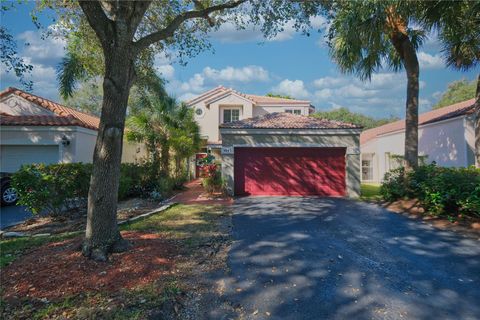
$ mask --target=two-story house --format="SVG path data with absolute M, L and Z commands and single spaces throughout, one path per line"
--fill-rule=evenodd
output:
M 207 143 L 203 154 L 198 154 L 197 159 L 209 152 L 221 163 L 222 174 L 229 192 L 236 195 L 287 195 L 358 196 L 360 191 L 360 168 L 359 137 L 361 128 L 353 124 L 327 120 L 308 116 L 315 110 L 310 101 L 244 94 L 229 88 L 220 86 L 198 96 L 186 103 L 194 110 L 195 118 L 199 125 L 201 135 Z M 196 175 L 199 171 L 197 166 Z
M 219 86 L 187 101 L 187 105 L 195 109 L 195 118 L 199 125 L 201 137 L 207 141 L 207 150 L 215 155 L 219 155 L 221 144 L 221 140 L 219 126 L 223 124 L 264 115 L 269 113 L 282 112 L 291 113 L 297 115 L 308 115 L 315 110 L 310 101 L 281 98 L 248 94 L 244 94 L 229 88 Z

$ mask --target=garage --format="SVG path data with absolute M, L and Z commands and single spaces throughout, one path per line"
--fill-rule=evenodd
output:
M 42 163 L 49 164 L 58 163 L 59 157 L 59 149 L 58 145 L 1 145 L 0 149 L 1 167 L 1 172 L 16 172 L 22 164 Z
M 360 163 L 359 136 L 361 128 L 356 125 L 306 116 L 283 113 L 273 113 L 220 125 L 222 141 L 222 175 L 231 194 L 238 196 L 341 196 L 358 197 L 360 192 Z
M 345 148 L 266 148 L 250 148 L 246 147 L 235 150 L 235 167 L 234 171 L 235 181 L 235 195 L 276 195 L 299 196 L 310 195 L 333 196 L 344 196 L 346 187 L 345 182 Z

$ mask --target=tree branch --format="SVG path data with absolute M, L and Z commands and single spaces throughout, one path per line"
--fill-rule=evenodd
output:
M 97 35 L 102 45 L 110 38 L 110 34 L 112 21 L 108 18 L 102 8 L 100 3 L 98 1 L 84 0 L 79 0 L 79 4 L 87 19 L 90 25 Z
M 142 50 L 155 43 L 173 36 L 175 32 L 181 24 L 187 20 L 195 18 L 204 18 L 209 19 L 209 14 L 216 11 L 220 11 L 226 9 L 230 9 L 236 7 L 245 2 L 250 0 L 233 0 L 235 1 L 230 1 L 223 4 L 216 5 L 202 9 L 198 10 L 193 10 L 182 13 L 177 16 L 164 28 L 158 31 L 148 35 L 142 38 L 135 42 L 135 45 L 137 52 Z

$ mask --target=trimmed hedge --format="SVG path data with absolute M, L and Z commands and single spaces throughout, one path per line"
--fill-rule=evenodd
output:
M 27 206 L 31 212 L 37 214 L 45 211 L 52 215 L 57 216 L 70 209 L 86 205 L 91 174 L 93 168 L 92 164 L 74 163 L 58 164 L 47 165 L 41 164 L 25 165 L 12 176 L 12 185 L 17 190 L 19 197 L 19 204 Z M 175 183 L 170 177 L 155 177 L 155 171 L 151 163 L 136 164 L 130 163 L 121 164 L 120 180 L 118 194 L 119 200 L 137 196 L 151 196 L 162 199 L 170 195 Z
M 462 168 L 451 168 L 439 167 L 434 163 L 422 166 L 411 172 L 405 172 L 404 168 L 395 169 L 385 174 L 384 181 L 381 186 L 380 191 L 383 198 L 388 201 L 394 201 L 403 198 L 418 199 L 426 211 L 436 215 L 441 215 L 450 217 L 462 214 L 472 216 L 480 217 L 480 170 L 474 167 Z

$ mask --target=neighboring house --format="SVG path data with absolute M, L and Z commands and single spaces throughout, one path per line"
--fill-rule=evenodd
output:
M 360 164 L 359 137 L 361 128 L 352 124 L 326 120 L 307 116 L 314 110 L 309 101 L 278 98 L 244 94 L 222 87 L 217 87 L 189 101 L 188 105 L 195 109 L 196 119 L 199 123 L 201 134 L 207 142 L 207 149 L 221 162 L 222 174 L 229 192 L 236 195 L 283 195 L 360 196 Z
M 23 91 L 15 88 L 8 88 L 0 93 L 0 172 L 13 172 L 19 169 L 22 164 L 39 163 L 52 164 L 50 163 L 92 162 L 99 123 L 99 118 L 67 107 L 49 100 Z M 134 162 L 145 155 L 144 146 L 125 142 L 123 149 L 122 162 Z
M 473 107 L 475 99 L 469 100 L 424 113 L 419 115 L 419 155 L 428 163 L 435 161 L 438 165 L 448 167 L 465 167 L 474 164 L 474 112 Z M 380 183 L 385 173 L 401 165 L 404 153 L 405 131 L 405 120 L 400 120 L 382 126 L 364 131 L 361 135 L 362 182 Z
M 207 150 L 218 156 L 221 145 L 221 140 L 219 128 L 220 124 L 236 121 L 276 112 L 285 112 L 300 115 L 308 115 L 314 111 L 314 107 L 310 103 L 310 101 L 244 94 L 229 88 L 219 86 L 188 101 L 186 104 L 195 110 L 195 118 L 200 127 L 200 133 L 203 139 L 207 140 Z

